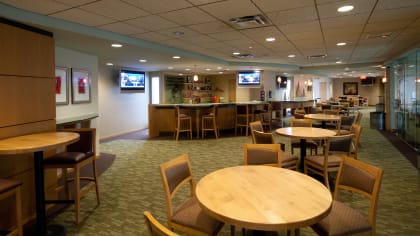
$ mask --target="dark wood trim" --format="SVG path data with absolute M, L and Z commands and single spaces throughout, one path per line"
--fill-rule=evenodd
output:
M 40 34 L 45 36 L 52 37 L 53 37 L 53 33 L 45 30 L 28 25 L 2 17 L 0 17 L 0 22 L 4 24 L 10 25 L 16 27 L 29 31 Z

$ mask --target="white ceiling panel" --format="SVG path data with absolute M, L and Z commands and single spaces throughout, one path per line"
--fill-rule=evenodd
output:
M 71 8 L 68 5 L 61 3 L 56 2 L 52 0 L 34 0 L 26 1 L 6 0 L 2 0 L 2 2 L 11 6 L 23 9 L 30 11 L 37 12 L 42 14 L 46 14 L 46 15 L 60 11 Z
M 146 11 L 156 14 L 156 13 L 160 13 L 187 8 L 193 6 L 188 1 L 184 0 L 158 0 L 160 1 L 154 0 L 123 0 L 124 2 L 131 3 L 131 4 L 140 8 Z
M 318 12 L 319 10 L 319 18 L 322 19 L 326 18 L 343 16 L 359 14 L 369 14 L 372 10 L 377 0 L 352 0 L 351 2 L 349 1 L 337 1 L 326 3 L 317 4 Z M 353 5 L 354 7 L 355 8 L 351 11 L 347 12 L 338 12 L 337 9 L 344 5 Z
M 311 22 L 318 19 L 317 13 L 315 7 L 313 6 L 307 6 L 309 7 L 305 7 L 293 9 L 282 11 L 267 13 L 268 18 L 270 19 L 272 23 L 277 25 L 292 24 L 309 21 Z
M 313 32 L 320 33 L 320 24 L 318 20 L 313 20 L 315 21 L 309 21 L 291 24 L 289 24 L 279 25 L 278 28 L 288 37 L 289 34 L 292 34 L 304 32 Z
M 373 22 L 388 21 L 397 20 L 401 22 L 406 21 L 405 25 L 406 24 L 410 23 L 418 18 L 420 13 L 420 6 L 415 6 L 407 8 L 402 8 L 386 10 L 378 10 L 373 13 L 369 21 L 369 22 Z
M 254 3 L 261 9 L 265 12 L 267 13 L 277 11 L 287 10 L 309 6 L 314 6 L 314 1 L 302 0 L 292 0 L 294 1 L 286 0 L 275 0 L 277 1 L 269 0 L 253 0 Z
M 416 6 L 420 6 L 420 1 L 416 0 L 405 0 L 401 1 L 391 0 L 380 0 L 377 5 L 376 8 L 383 10 L 393 9 L 400 8 L 412 7 Z
M 218 21 L 212 21 L 214 22 L 210 22 L 199 24 L 188 26 L 191 28 L 199 32 L 206 34 L 217 33 L 222 32 L 231 31 L 233 28 L 226 24 L 222 22 Z
M 249 0 L 226 0 L 228 1 L 223 1 L 200 6 L 200 10 L 201 9 L 205 11 L 211 15 L 216 17 L 219 19 L 227 22 L 229 19 L 237 17 L 248 16 L 262 14 L 256 6 Z
M 117 23 L 113 23 L 105 25 L 99 26 L 98 28 L 106 30 L 120 34 L 126 35 L 130 35 L 135 34 L 142 33 L 146 32 L 146 30 L 138 28 L 128 24 L 120 22 L 115 22 Z
M 186 8 L 188 9 L 183 9 L 160 14 L 163 18 L 173 21 L 180 25 L 192 25 L 201 23 L 210 22 L 215 20 L 215 18 L 198 8 Z
M 52 14 L 50 16 L 61 19 L 82 24 L 89 26 L 97 26 L 106 24 L 114 22 L 114 20 L 110 18 L 95 14 L 82 10 L 78 8 L 74 8 L 67 10 Z
M 102 0 L 86 5 L 80 6 L 80 8 L 93 13 L 104 16 L 112 18 L 116 20 L 123 20 L 135 18 L 137 17 L 149 15 L 150 14 L 146 12 L 129 4 L 122 2 L 118 0 Z
M 143 17 L 142 17 L 126 21 L 127 23 L 132 25 L 138 27 L 152 31 L 156 31 L 162 29 L 173 28 L 178 26 L 178 25 L 161 17 L 157 15 L 151 15 Z
M 98 0 L 70 0 L 72 1 L 66 0 L 54 0 L 55 2 L 59 2 L 67 5 L 75 7 L 83 5 L 90 3 L 96 2 Z M 28 1 L 26 2 L 34 2 L 30 0 Z M 46 1 L 43 0 L 39 0 L 44 2 Z
M 200 34 L 200 33 L 191 29 L 187 27 L 174 27 L 176 28 L 163 29 L 158 31 L 159 33 L 167 36 L 170 37 L 181 39 L 187 38 L 194 37 Z
M 173 38 L 156 32 L 146 32 L 148 33 L 143 33 L 132 35 L 134 37 L 145 40 L 153 42 L 161 42 Z
M 221 41 L 225 41 L 240 40 L 247 38 L 246 36 L 241 33 L 237 31 L 229 31 L 227 32 L 216 33 L 208 34 L 208 35 L 213 38 L 217 39 Z

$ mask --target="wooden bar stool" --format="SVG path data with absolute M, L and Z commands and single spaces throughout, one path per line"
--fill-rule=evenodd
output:
M 217 139 L 219 135 L 216 119 L 217 117 L 217 107 L 216 105 L 212 105 L 208 110 L 208 113 L 202 115 L 202 139 L 204 139 L 207 130 L 208 131 L 214 131 L 215 137 Z
M 175 109 L 176 123 L 175 131 L 176 137 L 177 142 L 179 138 L 179 133 L 184 132 L 188 132 L 190 136 L 190 139 L 192 139 L 192 119 L 190 115 L 185 111 L 187 110 L 177 105 Z
M 241 128 L 241 132 L 243 127 L 244 128 L 246 129 L 246 136 L 248 136 L 249 124 L 252 120 L 252 118 L 253 114 L 250 112 L 250 108 L 248 104 L 236 104 L 236 111 L 235 130 L 235 137 L 237 134 L 237 129 L 240 128 Z
M 92 189 L 95 188 L 96 194 L 97 204 L 100 204 L 96 165 L 95 145 L 96 143 L 96 129 L 92 128 L 80 128 L 78 129 L 66 129 L 66 131 L 79 133 L 80 139 L 76 142 L 67 146 L 66 151 L 55 155 L 44 160 L 44 168 L 54 168 L 61 169 L 64 185 L 60 186 L 57 186 L 57 190 L 65 189 L 66 200 L 46 200 L 45 204 L 75 204 L 76 225 L 80 223 L 80 199 Z M 89 164 L 91 164 L 92 170 L 92 176 L 80 176 L 80 168 Z M 68 182 L 74 182 L 74 192 L 72 198 L 70 198 Z M 71 179 L 68 175 L 68 169 L 73 169 L 73 176 Z M 81 187 L 81 181 L 88 181 L 89 184 Z
M 7 229 L 8 234 L 3 234 L 7 231 L 0 230 L 0 234 L 9 236 L 16 235 L 22 236 L 23 235 L 22 224 L 22 218 L 21 195 L 21 188 L 22 182 L 16 180 L 8 179 L 0 179 L 0 200 L 1 200 L 14 196 L 15 204 L 15 217 L 16 217 L 15 221 L 16 221 L 15 225 L 11 229 Z

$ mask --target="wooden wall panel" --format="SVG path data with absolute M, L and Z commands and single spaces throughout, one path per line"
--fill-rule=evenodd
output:
M 1 37 L 0 50 L 1 54 L 4 59 L 0 65 L 0 70 L 1 74 L 10 75 L 17 75 L 37 77 L 45 77 L 54 78 L 55 69 L 54 41 L 53 37 L 48 37 L 44 35 L 5 24 L 0 24 L 0 39 Z
M 0 18 L 0 54 L 2 58 L 0 65 L 0 106 L 1 110 L 0 121 L 0 139 L 33 133 L 52 131 L 56 130 L 55 114 L 55 78 L 54 40 L 51 33 L 15 22 L 11 22 L 4 18 Z M 0 155 L 0 178 L 12 178 L 22 181 L 22 199 L 23 221 L 27 222 L 35 217 L 33 153 L 19 155 Z M 0 226 L 8 224 L 10 200 L 0 201 Z M 45 172 L 46 189 L 52 189 L 56 183 L 57 177 L 53 171 Z M 54 154 L 56 150 L 49 150 L 43 154 L 47 156 Z
M 3 111 L 0 117 L 0 127 L 5 127 L 14 125 L 46 120 L 55 119 L 55 93 L 54 95 L 55 81 L 53 78 L 20 77 L 12 76 L 0 76 L 0 93 L 2 97 L 6 97 L 9 99 L 0 99 L 0 106 L 4 112 Z

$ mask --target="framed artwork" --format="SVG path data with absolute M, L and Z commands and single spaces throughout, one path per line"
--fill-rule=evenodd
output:
M 72 68 L 72 78 L 71 82 L 72 98 L 72 103 L 76 104 L 79 103 L 87 103 L 91 102 L 91 85 L 90 80 L 89 73 L 87 70 L 79 69 Z
M 64 67 L 56 67 L 55 70 L 55 80 L 56 84 L 55 85 L 56 105 L 66 105 L 69 103 L 68 82 L 69 81 L 68 76 L 68 68 Z
M 343 94 L 346 95 L 358 95 L 358 83 L 356 82 L 343 82 Z

